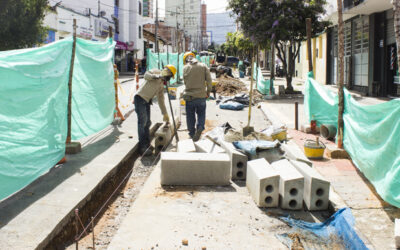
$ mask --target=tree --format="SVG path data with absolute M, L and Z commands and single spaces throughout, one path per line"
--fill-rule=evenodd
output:
M 6 50 L 30 47 L 43 41 L 47 30 L 42 25 L 42 23 L 48 4 L 47 0 L 1 0 L 0 3 L 0 50 Z
M 342 0 L 337 0 L 338 8 L 338 41 L 339 53 L 338 58 L 339 56 L 339 65 L 338 98 L 338 146 L 339 148 L 343 148 L 343 131 L 344 123 L 343 119 L 344 107 L 344 94 L 343 90 L 344 80 L 344 33 L 342 7 Z
M 329 24 L 329 22 L 321 20 L 321 15 L 325 12 L 324 7 L 326 0 L 279 0 L 229 0 L 229 7 L 236 16 L 245 35 L 251 39 L 254 43 L 262 47 L 267 48 L 267 43 L 272 41 L 277 49 L 277 56 L 282 61 L 287 83 L 286 91 L 291 92 L 293 88 L 291 83 L 294 72 L 295 61 L 299 53 L 300 45 L 306 38 L 306 18 L 312 18 L 313 36 L 323 31 Z

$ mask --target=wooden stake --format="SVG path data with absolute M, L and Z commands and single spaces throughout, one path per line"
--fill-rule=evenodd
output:
M 312 58 L 311 38 L 311 18 L 306 18 L 306 25 L 307 39 L 307 43 L 308 59 L 309 69 L 308 67 L 309 72 L 313 71 Z
M 343 130 L 344 124 L 343 120 L 344 104 L 344 94 L 343 90 L 344 78 L 344 36 L 343 23 L 342 4 L 342 0 L 337 0 L 338 8 L 338 46 L 339 50 L 338 57 L 339 61 L 338 64 L 339 68 L 338 95 L 338 148 L 343 148 Z
M 71 58 L 69 75 L 68 88 L 69 93 L 68 94 L 67 123 L 68 121 L 66 144 L 67 142 L 67 144 L 71 142 L 71 113 L 72 93 L 72 83 L 73 75 L 74 63 L 76 47 L 76 19 L 73 19 L 73 40 L 72 53 Z

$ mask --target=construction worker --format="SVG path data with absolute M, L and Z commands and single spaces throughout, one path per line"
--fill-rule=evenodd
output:
M 186 102 L 186 113 L 187 125 L 189 132 L 189 136 L 195 141 L 199 140 L 201 134 L 205 127 L 206 109 L 206 100 L 209 96 L 212 89 L 212 80 L 209 68 L 204 64 L 195 59 L 195 54 L 191 52 L 186 52 L 183 57 L 183 61 L 185 64 L 183 71 L 184 82 L 185 86 L 183 97 Z
M 151 124 L 150 115 L 150 105 L 152 104 L 152 100 L 157 94 L 158 102 L 159 106 L 163 115 L 163 121 L 169 123 L 169 118 L 164 101 L 164 82 L 167 81 L 176 74 L 176 68 L 172 65 L 166 65 L 162 71 L 155 69 L 146 72 L 144 76 L 145 81 L 136 94 L 134 98 L 135 112 L 136 110 L 138 121 L 139 152 L 143 156 L 147 156 L 152 155 L 154 148 L 150 144 L 150 138 L 149 129 Z

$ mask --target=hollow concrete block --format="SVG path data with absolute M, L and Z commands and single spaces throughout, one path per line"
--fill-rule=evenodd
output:
M 196 152 L 196 149 L 194 143 L 192 139 L 187 139 L 185 140 L 180 140 L 177 145 L 177 152 L 183 153 Z
M 161 184 L 164 185 L 230 185 L 230 160 L 228 154 L 210 153 L 190 153 L 168 152 L 161 152 Z
M 168 126 L 162 126 L 155 134 L 155 148 L 156 152 L 161 152 L 171 139 L 172 133 L 171 128 Z
M 281 145 L 281 149 L 285 152 L 284 155 L 287 159 L 301 161 L 306 163 L 307 164 L 311 167 L 312 167 L 312 163 L 305 155 L 299 147 L 294 142 L 290 141 L 285 144 L 283 142 Z
M 304 197 L 303 195 L 304 202 L 308 210 L 313 211 L 320 210 L 324 210 L 328 209 L 329 205 L 329 197 L 330 183 L 323 177 L 313 168 L 312 168 L 303 162 L 297 161 L 292 161 L 291 159 L 290 163 L 303 175 L 304 179 Z
M 225 153 L 225 150 L 211 141 L 207 139 L 203 139 L 196 142 L 195 143 L 196 150 L 197 152 L 210 153 Z
M 222 145 L 221 146 L 227 153 L 230 158 L 231 162 L 231 176 L 232 180 L 244 180 L 246 179 L 246 175 L 248 158 L 246 155 L 238 151 L 233 145 L 234 144 L 224 141 L 220 141 L 218 142 Z
M 262 207 L 277 207 L 279 204 L 279 183 L 280 177 L 276 170 L 264 159 L 256 159 L 258 160 L 249 161 L 247 167 L 246 185 L 249 191 L 257 206 Z
M 280 176 L 279 190 L 280 198 L 280 205 L 282 209 L 298 210 L 302 208 L 303 206 L 304 179 L 301 173 L 287 160 L 283 158 L 283 160 L 276 161 L 271 164 L 273 168 L 277 171 Z

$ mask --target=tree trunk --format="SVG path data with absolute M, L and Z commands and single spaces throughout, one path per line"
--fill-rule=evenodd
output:
M 343 120 L 344 104 L 344 94 L 343 90 L 344 78 L 344 36 L 343 23 L 342 4 L 342 0 L 337 0 L 338 6 L 338 38 L 339 36 L 338 42 L 339 52 L 338 57 L 339 61 L 338 64 L 339 68 L 338 91 L 338 127 L 338 146 L 339 148 L 343 148 L 343 136 L 344 124 Z
M 398 71 L 400 72 L 400 0 L 393 0 L 394 19 L 394 25 L 396 42 L 397 54 Z
M 288 64 L 288 71 L 287 69 L 286 74 L 287 84 L 286 93 L 292 93 L 294 90 L 292 85 L 293 71 L 294 66 L 293 63 L 293 56 L 294 56 L 293 52 L 293 48 L 292 43 L 289 47 L 288 56 L 288 60 L 287 58 Z

